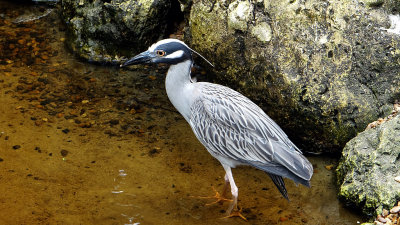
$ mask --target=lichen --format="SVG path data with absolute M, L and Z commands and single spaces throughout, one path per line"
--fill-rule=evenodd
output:
M 339 197 L 347 203 L 360 207 L 366 215 L 375 216 L 380 213 L 384 208 L 389 209 L 395 204 L 400 197 L 400 184 L 393 179 L 398 175 L 399 166 L 395 163 L 400 152 L 400 117 L 398 116 L 392 120 L 388 121 L 373 129 L 369 129 L 363 132 L 346 144 L 346 146 L 343 150 L 342 158 L 337 169 L 337 179 L 340 186 L 339 193 Z
M 243 31 L 243 32 L 247 30 L 247 24 L 250 19 L 252 15 L 253 7 L 248 1 L 234 1 L 229 5 L 228 16 L 228 28 L 230 29 Z
M 64 0 L 62 3 L 64 21 L 66 22 L 68 33 L 68 38 L 67 45 L 80 57 L 90 61 L 111 63 L 119 61 L 122 56 L 131 56 L 141 51 L 162 37 L 166 36 L 167 26 L 173 23 L 180 18 L 180 10 L 172 7 L 180 7 L 173 4 L 167 0 L 155 0 L 123 1 L 119 0 L 107 1 L 98 1 L 86 2 L 81 6 L 77 1 L 69 0 Z
M 265 22 L 262 22 L 252 27 L 251 30 L 251 34 L 255 36 L 257 39 L 263 43 L 269 42 L 272 38 L 272 32 L 271 28 L 269 24 Z
M 278 1 L 219 1 L 213 2 L 197 0 L 193 2 L 186 39 L 193 48 L 207 57 L 216 66 L 213 72 L 217 81 L 236 89 L 260 104 L 272 118 L 278 122 L 286 131 L 301 140 L 302 148 L 317 151 L 339 151 L 345 143 L 366 127 L 369 122 L 373 121 L 386 112 L 392 101 L 399 95 L 400 74 L 399 57 L 391 53 L 399 49 L 399 37 L 386 35 L 379 29 L 387 25 L 382 11 L 371 13 L 366 6 L 353 1 L 294 1 L 290 2 Z M 392 50 L 387 50 L 387 46 L 391 46 Z

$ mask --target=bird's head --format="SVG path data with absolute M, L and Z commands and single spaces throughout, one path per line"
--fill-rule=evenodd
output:
M 191 49 L 183 42 L 176 39 L 166 39 L 159 41 L 151 46 L 148 50 L 141 53 L 128 60 L 121 65 L 121 67 L 124 66 L 142 64 L 162 63 L 171 64 L 176 64 L 188 60 L 192 60 Z
M 177 64 L 183 62 L 187 60 L 192 60 L 192 52 L 196 53 L 209 63 L 212 64 L 198 53 L 190 48 L 183 42 L 179 40 L 175 39 L 166 39 L 159 41 L 151 46 L 148 50 L 141 53 L 128 60 L 121 65 L 121 67 L 132 65 L 143 64 L 152 64 L 163 63 L 172 65 Z

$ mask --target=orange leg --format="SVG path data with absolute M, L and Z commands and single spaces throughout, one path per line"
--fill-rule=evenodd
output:
M 232 202 L 229 207 L 227 211 L 227 216 L 222 218 L 240 217 L 246 221 L 248 220 L 241 214 L 242 210 L 242 209 L 239 210 L 237 206 L 238 193 L 238 189 L 236 185 L 235 184 L 231 170 L 231 168 L 230 167 L 223 164 L 222 165 L 226 171 L 225 180 L 226 181 L 227 181 L 230 183 L 232 196 Z
M 204 199 L 215 199 L 215 201 L 210 203 L 205 204 L 207 205 L 207 206 L 222 202 L 227 201 L 231 202 L 228 208 L 227 212 L 227 216 L 221 218 L 241 217 L 240 218 L 246 221 L 248 220 L 241 214 L 242 210 L 243 209 L 238 209 L 237 205 L 238 193 L 238 189 L 236 185 L 235 184 L 231 170 L 232 169 L 228 166 L 223 165 L 224 168 L 226 172 L 225 177 L 225 182 L 222 194 L 216 191 L 214 187 L 212 187 L 216 195 L 212 196 L 206 196 L 208 197 L 200 196 L 190 196 L 193 197 Z M 228 199 L 225 197 L 228 190 L 228 185 L 229 183 L 231 187 L 232 199 Z
M 195 198 L 208 199 L 215 199 L 215 201 L 205 204 L 208 206 L 221 202 L 228 201 L 234 201 L 230 199 L 228 199 L 225 197 L 225 193 L 226 191 L 223 191 L 221 195 L 214 187 L 212 187 L 215 193 L 215 195 L 213 196 L 198 196 Z M 225 190 L 225 188 L 223 189 Z

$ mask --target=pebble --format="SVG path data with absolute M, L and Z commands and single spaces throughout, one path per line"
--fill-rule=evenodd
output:
M 116 125 L 119 124 L 119 120 L 115 119 L 111 119 L 113 120 L 110 120 L 110 124 L 112 125 Z
M 22 147 L 19 145 L 14 145 L 12 148 L 15 150 L 20 149 Z
M 393 214 L 400 212 L 400 206 L 396 206 L 394 207 L 390 210 L 390 213 Z
M 0 160 L 0 162 L 3 162 L 4 161 L 1 157 Z
M 287 221 L 289 219 L 286 217 L 280 217 L 279 220 L 281 222 Z
M 385 225 L 400 224 L 399 216 L 400 212 L 400 202 L 398 202 L 397 206 L 394 206 L 393 208 L 389 210 L 383 209 L 381 215 L 378 215 L 374 222 L 374 224 L 379 225 Z M 390 215 L 389 213 L 390 211 Z
M 387 221 L 387 219 L 386 219 L 380 215 L 378 215 L 377 220 L 382 223 L 386 223 Z
M 383 209 L 382 214 L 383 217 L 385 217 L 389 215 L 389 211 L 387 209 Z
M 63 150 L 60 151 L 62 157 L 66 157 L 67 156 L 69 152 L 68 151 L 63 149 Z
M 395 181 L 400 183 L 400 176 L 398 176 L 394 178 Z
M 67 129 L 63 129 L 62 132 L 66 134 L 67 134 L 71 131 L 70 130 L 66 128 Z
M 42 125 L 44 121 L 36 120 L 35 123 L 36 126 L 41 126 Z
M 332 170 L 334 166 L 335 165 L 330 164 L 332 165 L 327 165 L 324 167 L 328 170 Z

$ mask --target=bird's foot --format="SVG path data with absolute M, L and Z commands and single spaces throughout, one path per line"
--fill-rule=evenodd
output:
M 235 209 L 231 212 L 230 213 L 228 212 L 229 215 L 226 216 L 221 218 L 222 219 L 226 218 L 239 217 L 244 220 L 247 221 L 246 216 L 245 218 L 242 214 L 242 208 L 238 209 Z
M 215 201 L 210 203 L 207 203 L 206 206 L 208 206 L 218 203 L 226 201 L 232 202 L 233 201 L 232 199 L 228 199 L 224 197 L 224 192 L 222 195 L 213 187 L 212 187 L 215 193 L 215 195 L 213 196 L 190 196 L 193 197 L 203 199 L 215 199 Z

